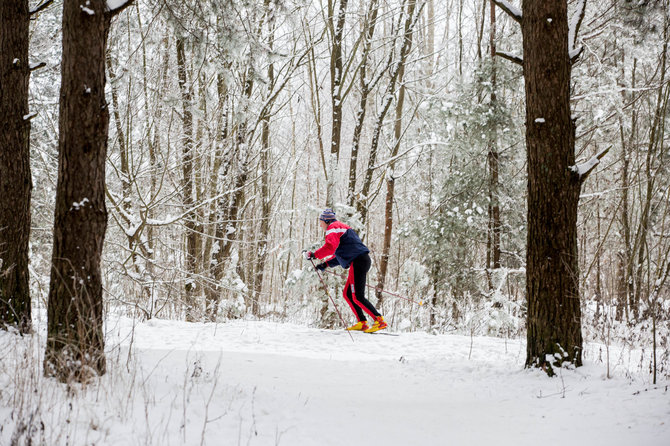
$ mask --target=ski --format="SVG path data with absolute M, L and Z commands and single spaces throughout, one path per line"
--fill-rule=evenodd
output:
M 319 330 L 324 333 L 337 334 L 342 334 L 354 332 L 367 334 L 374 335 L 398 336 L 400 336 L 400 334 L 398 333 L 384 332 L 381 331 L 373 332 L 368 333 L 360 330 L 353 330 L 349 331 L 345 330 L 339 331 L 341 330 L 333 330 L 321 329 L 323 330 Z
M 400 336 L 400 334 L 396 333 L 386 332 L 378 331 L 376 332 L 367 333 L 365 334 L 378 335 L 396 336 Z

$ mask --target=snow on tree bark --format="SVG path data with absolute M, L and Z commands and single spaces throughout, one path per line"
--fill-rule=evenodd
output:
M 582 343 L 577 241 L 577 208 L 582 180 L 568 168 L 575 165 L 575 123 L 571 120 L 570 94 L 571 62 L 569 56 L 567 9 L 567 0 L 551 0 L 540 2 L 525 0 L 523 4 L 522 32 L 523 36 L 525 90 L 526 94 L 526 141 L 528 156 L 528 225 L 527 248 L 527 351 L 526 366 L 538 366 L 546 369 L 552 375 L 554 366 L 559 366 L 566 361 L 580 366 L 582 362 Z
M 54 376 L 61 381 L 85 381 L 106 371 L 104 349 L 101 257 L 107 224 L 107 210 L 105 202 L 105 164 L 107 148 L 109 113 L 105 97 L 105 66 L 107 39 L 112 15 L 107 9 L 106 0 L 90 0 L 86 5 L 94 14 L 82 13 L 81 2 L 77 0 L 65 0 L 63 12 L 63 42 L 59 123 L 59 161 L 56 197 L 51 277 L 47 311 L 48 315 L 48 333 L 44 364 L 44 375 Z

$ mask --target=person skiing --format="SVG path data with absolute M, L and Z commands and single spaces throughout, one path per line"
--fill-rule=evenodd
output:
M 313 252 L 305 250 L 305 258 L 309 260 L 314 258 L 324 260 L 315 267 L 320 270 L 330 267 L 340 266 L 345 269 L 349 268 L 349 274 L 343 292 L 343 296 L 356 316 L 358 322 L 346 329 L 370 333 L 385 329 L 387 325 L 382 316 L 377 310 L 365 297 L 366 277 L 371 265 L 369 250 L 352 228 L 336 219 L 335 212 L 328 208 L 319 215 L 319 225 L 325 232 L 325 245 Z M 372 326 L 367 325 L 366 312 L 374 321 Z

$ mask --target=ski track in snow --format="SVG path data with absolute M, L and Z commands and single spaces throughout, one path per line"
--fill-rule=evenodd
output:
M 68 444 L 125 445 L 131 444 L 182 445 L 347 445 L 360 442 L 389 445 L 525 445 L 540 442 L 544 445 L 587 444 L 666 446 L 670 443 L 670 396 L 666 382 L 652 387 L 646 374 L 625 378 L 627 372 L 619 365 L 613 379 L 605 379 L 606 366 L 593 360 L 601 346 L 587 344 L 585 366 L 575 370 L 562 370 L 559 377 L 549 378 L 538 370 L 524 370 L 525 343 L 521 340 L 414 333 L 387 336 L 353 333 L 354 343 L 345 330 L 325 330 L 281 323 L 246 321 L 208 324 L 155 320 L 137 324 L 123 318 L 106 323 L 109 372 L 100 380 L 99 387 L 77 400 L 75 413 L 64 411 L 69 401 L 65 397 L 51 399 L 53 423 L 62 423 L 59 413 L 79 426 Z M 0 432 L 0 445 L 10 438 L 12 425 Z M 0 423 L 9 422 L 8 411 L 0 405 Z M 125 363 L 132 345 L 132 373 L 127 372 Z M 10 335 L 0 336 L 0 348 Z

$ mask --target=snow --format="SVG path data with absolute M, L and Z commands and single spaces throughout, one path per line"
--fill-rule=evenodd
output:
M 505 0 L 498 0 L 499 5 L 500 4 L 509 11 L 509 13 L 513 15 L 517 20 L 521 20 L 522 16 L 522 10 L 517 7 L 511 4 L 509 1 Z
M 581 19 L 583 18 L 584 11 L 586 4 L 586 0 L 579 0 L 575 13 L 571 19 L 569 25 L 568 35 L 569 53 L 569 58 L 571 59 L 577 56 L 581 51 L 581 47 L 575 47 L 576 39 L 577 28 Z
M 86 6 L 82 5 L 80 5 L 80 9 L 81 8 L 83 12 L 87 13 L 89 15 L 94 15 L 95 13 L 94 11 Z
M 90 203 L 90 200 L 88 198 L 84 198 L 79 202 L 73 202 L 71 207 L 70 210 L 74 210 L 79 211 L 79 210 L 87 205 L 87 203 Z
M 546 445 L 562 445 L 566 438 L 578 438 L 580 444 L 662 446 L 670 443 L 670 401 L 666 383 L 650 386 L 647 375 L 636 369 L 634 357 L 629 364 L 619 361 L 613 379 L 605 379 L 606 366 L 598 361 L 599 344 L 585 346 L 586 366 L 573 370 L 559 369 L 560 377 L 549 378 L 540 370 L 524 370 L 525 344 L 521 340 L 418 333 L 404 333 L 394 336 L 353 333 L 354 343 L 344 330 L 321 330 L 298 325 L 240 320 L 219 324 L 186 323 L 154 319 L 137 325 L 125 317 L 106 322 L 108 374 L 86 388 L 67 389 L 35 373 L 40 395 L 24 394 L 33 405 L 25 408 L 25 417 L 45 423 L 44 431 L 33 429 L 47 441 L 69 437 L 69 444 L 123 445 L 130 444 L 181 445 L 344 445 L 356 440 L 387 445 L 430 444 L 505 445 L 533 444 L 541 437 Z M 0 331 L 0 388 L 7 391 L 0 395 L 0 444 L 8 444 L 21 416 L 6 403 L 19 381 L 15 375 L 25 357 L 20 347 L 43 352 L 45 329 L 43 321 L 36 335 L 23 337 Z
M 606 148 L 600 151 L 600 152 L 584 163 L 577 164 L 569 167 L 570 170 L 575 173 L 581 178 L 581 177 L 589 172 L 599 164 L 600 160 L 608 151 L 611 147 Z
M 546 122 L 544 118 L 537 118 L 533 121 L 536 123 L 544 123 Z
M 130 0 L 107 0 L 107 6 L 110 11 L 113 11 L 125 5 Z
M 570 170 L 576 173 L 581 177 L 587 172 L 593 169 L 597 165 L 599 164 L 599 160 L 595 157 L 593 157 L 586 162 L 576 165 L 570 166 Z

